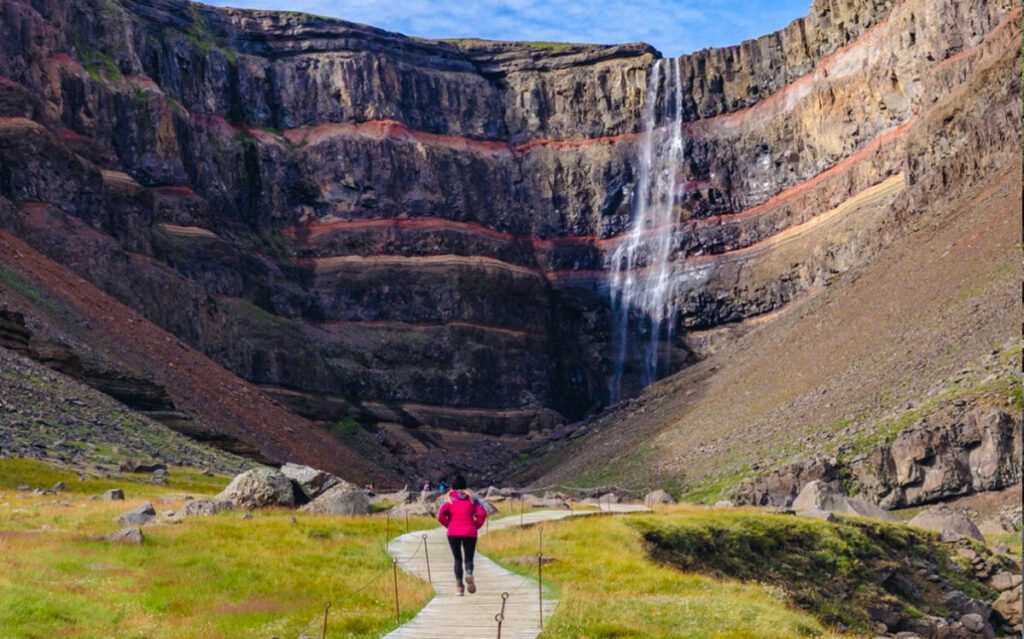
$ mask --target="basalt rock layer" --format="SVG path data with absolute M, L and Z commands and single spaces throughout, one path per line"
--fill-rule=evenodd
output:
M 359 25 L 297 14 L 217 9 L 179 0 L 0 0 L 0 226 L 7 237 L 76 274 L 238 377 L 300 424 L 343 422 L 373 424 L 385 463 L 420 461 L 427 470 L 487 458 L 470 469 L 486 475 L 551 429 L 594 412 L 609 400 L 608 257 L 629 227 L 637 169 L 636 152 L 650 68 L 661 55 L 645 44 L 601 46 L 419 40 Z M 761 39 L 680 58 L 686 148 L 678 198 L 682 223 L 672 232 L 680 328 L 701 331 L 769 313 L 873 254 L 903 227 L 891 214 L 913 186 L 972 180 L 998 166 L 1019 135 L 1019 76 L 1006 70 L 1017 55 L 1020 10 L 1008 1 L 837 0 L 815 2 L 808 17 Z M 63 319 L 25 301 L 23 310 L 59 337 Z M 700 355 L 703 344 L 684 338 L 673 344 L 677 367 Z M 249 439 L 262 440 L 272 428 L 241 425 Z M 323 448 L 324 441 L 293 433 L 278 436 Z M 973 110 L 955 110 L 970 90 Z

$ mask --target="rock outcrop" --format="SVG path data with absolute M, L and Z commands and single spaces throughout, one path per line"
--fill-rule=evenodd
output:
M 924 505 L 968 494 L 1004 488 L 1021 482 L 1022 420 L 983 398 L 967 400 L 944 401 L 938 410 L 929 413 L 895 436 L 890 443 L 881 444 L 868 453 L 841 459 L 818 457 L 788 465 L 743 483 L 737 490 L 737 499 L 742 503 L 756 505 L 789 506 L 796 494 L 812 481 L 837 482 L 846 477 L 858 487 L 860 496 L 887 509 Z
M 1021 482 L 1022 424 L 1020 415 L 1014 416 L 998 408 L 950 402 L 947 407 L 898 435 L 890 445 L 879 447 L 865 457 L 850 461 L 851 470 L 866 496 L 889 508 L 919 505 L 966 494 L 1003 488 Z

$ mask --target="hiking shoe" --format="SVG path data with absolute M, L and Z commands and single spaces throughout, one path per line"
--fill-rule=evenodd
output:
M 464 596 L 464 592 L 465 590 L 463 585 L 462 584 L 458 584 L 457 586 L 456 584 L 456 590 L 455 592 L 456 596 Z
M 467 591 L 471 594 L 476 593 L 476 588 L 475 581 L 473 575 L 467 575 L 465 579 Z

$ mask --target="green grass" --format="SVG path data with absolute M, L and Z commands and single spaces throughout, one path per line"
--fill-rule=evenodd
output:
M 867 605 L 886 604 L 910 617 L 922 614 L 925 605 L 935 614 L 943 614 L 942 592 L 907 565 L 906 559 L 932 561 L 955 588 L 977 597 L 990 598 L 995 594 L 957 569 L 947 551 L 934 534 L 897 525 L 860 519 L 844 519 L 836 523 L 766 513 L 753 509 L 721 510 L 682 506 L 659 509 L 658 513 L 623 517 L 594 517 L 544 525 L 544 554 L 555 559 L 544 567 L 545 584 L 561 601 L 541 637 L 549 639 L 577 637 L 604 638 L 861 636 L 872 632 L 865 611 Z M 481 550 L 518 573 L 536 575 L 536 566 L 522 566 L 508 560 L 536 555 L 538 534 L 534 529 L 503 531 L 483 539 Z M 908 601 L 874 583 L 878 574 L 891 570 L 899 573 L 924 593 L 921 601 Z
M 0 635 L 6 639 L 45 637 L 145 637 L 154 639 L 252 637 L 296 637 L 305 630 L 317 637 L 325 603 L 331 602 L 329 637 L 377 637 L 395 626 L 391 560 L 384 549 L 386 521 L 381 517 L 348 518 L 307 515 L 291 510 L 261 510 L 249 521 L 238 512 L 186 519 L 183 523 L 144 526 L 145 542 L 140 546 L 112 545 L 92 538 L 116 530 L 115 516 L 145 501 L 152 501 L 159 512 L 180 509 L 185 503 L 155 486 L 128 486 L 120 481 L 130 498 L 122 503 L 94 500 L 79 492 L 40 497 L 6 491 L 0 499 L 0 613 Z M 430 597 L 429 585 L 399 573 L 403 621 L 410 619 Z M 64 475 L 5 464 L 3 475 L 5 486 L 14 480 L 44 477 L 47 482 Z M 415 526 L 430 526 L 430 521 L 416 518 Z M 106 484 L 82 482 L 95 490 Z
M 1016 557 L 1018 563 L 1021 559 L 1022 555 L 1022 536 L 1020 531 L 1010 532 L 1000 535 L 990 542 L 993 545 L 1004 544 L 1009 547 L 1009 552 Z
M 329 431 L 339 439 L 348 439 L 355 436 L 358 433 L 359 425 L 357 421 L 350 417 L 329 424 Z
M 645 521 L 683 522 L 703 511 L 693 509 L 666 515 L 615 517 L 598 516 L 544 525 L 544 554 L 555 559 L 544 567 L 545 583 L 560 600 L 559 605 L 540 637 L 547 639 L 585 637 L 590 639 L 619 638 L 772 638 L 814 636 L 843 636 L 829 632 L 813 615 L 793 607 L 779 588 L 677 570 L 651 559 L 637 526 Z M 537 533 L 535 529 L 503 531 L 484 538 L 480 549 L 515 572 L 535 574 L 536 567 L 524 567 L 506 561 L 511 558 L 536 555 Z
M 991 598 L 992 594 L 978 581 L 969 580 L 955 567 L 946 547 L 938 543 L 934 534 L 900 525 L 858 518 L 842 519 L 836 523 L 752 511 L 709 513 L 670 520 L 636 519 L 635 526 L 650 544 L 653 556 L 680 569 L 771 584 L 787 592 L 792 602 L 829 625 L 870 634 L 872 627 L 866 610 L 869 605 L 882 605 L 912 618 L 929 609 L 936 614 L 944 612 L 942 592 L 908 565 L 907 560 L 920 560 L 937 566 L 937 571 L 964 592 L 980 598 Z M 905 582 L 913 583 L 920 598 L 907 596 L 877 583 L 878 574 L 898 573 Z
M 43 294 L 27 280 L 16 272 L 4 265 L 0 263 L 0 284 L 9 288 L 26 299 L 36 303 L 53 312 L 60 312 L 53 300 Z
M 58 482 L 64 482 L 66 492 L 76 494 L 99 494 L 111 488 L 122 488 L 127 496 L 147 494 L 188 493 L 199 495 L 219 493 L 229 482 L 230 478 L 223 475 L 205 476 L 201 470 L 173 467 L 168 470 L 168 484 L 164 486 L 155 486 L 148 483 L 149 475 L 142 473 L 123 473 L 107 478 L 86 477 L 81 481 L 77 471 L 57 467 L 38 460 L 19 458 L 0 459 L 0 489 L 11 490 L 23 485 L 33 488 L 51 488 Z

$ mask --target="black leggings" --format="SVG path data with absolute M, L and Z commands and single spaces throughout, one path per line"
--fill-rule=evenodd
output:
M 454 570 L 457 584 L 462 584 L 463 580 L 463 566 L 465 563 L 465 569 L 469 574 L 473 574 L 474 564 L 474 557 L 477 541 L 477 537 L 471 537 L 449 536 L 448 540 L 454 559 Z

